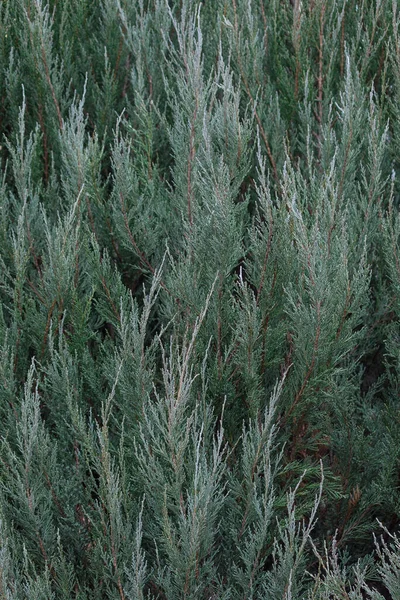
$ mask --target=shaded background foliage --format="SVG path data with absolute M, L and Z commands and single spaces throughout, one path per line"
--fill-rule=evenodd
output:
M 307 0 L 146 1 L 4 0 L 0 4 L 0 121 L 1 137 L 0 234 L 0 416 L 2 425 L 0 455 L 0 596 L 6 598 L 208 598 L 399 598 L 399 377 L 400 251 L 399 247 L 400 57 L 399 10 L 395 1 Z

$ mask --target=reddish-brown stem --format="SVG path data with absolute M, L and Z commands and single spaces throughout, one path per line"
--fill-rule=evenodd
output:
M 47 303 L 43 297 L 39 292 L 33 282 L 28 279 L 27 278 L 27 282 L 29 286 L 42 304 L 46 307 Z
M 368 47 L 364 58 L 364 62 L 363 66 L 366 65 L 369 58 L 371 54 L 375 37 L 377 27 L 378 23 L 379 12 L 380 10 L 379 4 L 377 4 L 377 7 L 374 20 L 370 39 Z M 386 28 L 385 33 L 386 35 L 388 27 Z
M 39 530 L 36 530 L 36 534 L 40 550 L 43 558 L 45 562 L 48 566 L 51 574 L 55 580 L 56 574 L 54 568 L 50 562 L 45 548 L 44 543 L 40 535 Z M 28 502 L 29 509 L 33 514 L 33 505 L 30 487 L 29 486 L 27 476 L 28 468 L 26 465 L 26 494 Z
M 357 520 L 346 529 L 345 530 L 345 525 L 346 525 L 353 511 L 354 506 L 352 508 L 350 504 L 347 511 L 344 522 L 339 529 L 337 540 L 337 547 L 339 547 L 343 542 L 348 535 L 350 531 L 351 531 L 357 527 L 365 516 L 372 510 L 373 506 L 374 505 L 370 505 L 366 507 Z
M 55 492 L 50 480 L 48 473 L 44 470 L 44 474 L 45 476 L 46 482 L 51 492 L 54 502 L 62 517 L 66 517 L 66 514 L 62 506 L 60 501 Z
M 266 339 L 269 322 L 269 314 L 266 314 L 266 315 L 263 321 L 262 334 L 262 355 L 260 371 L 261 375 L 263 375 L 265 370 L 265 362 L 266 348 L 265 350 L 266 343 Z
M 120 38 L 118 50 L 115 67 L 114 66 L 114 71 L 113 75 L 115 81 L 117 78 L 122 53 L 123 45 L 123 36 L 120 37 Z
M 127 231 L 129 239 L 138 256 L 142 264 L 146 266 L 150 270 L 153 275 L 155 274 L 155 269 L 148 260 L 145 255 L 139 248 L 131 231 L 129 225 L 128 218 L 122 194 L 120 192 L 120 199 L 122 211 L 125 227 Z M 163 281 L 159 281 L 161 286 L 170 296 L 172 292 L 168 289 Z
M 321 304 L 319 300 L 317 303 L 317 325 L 316 332 L 313 349 L 313 353 L 311 361 L 308 369 L 300 389 L 297 393 L 293 402 L 291 406 L 284 417 L 283 424 L 286 424 L 289 418 L 300 401 L 308 384 L 314 369 L 318 350 L 320 333 L 321 332 L 320 325 L 320 308 Z
M 122 212 L 124 220 L 125 227 L 128 234 L 129 239 L 137 254 L 140 260 L 151 272 L 154 276 L 155 272 L 153 267 L 144 254 L 139 248 L 131 231 L 129 224 L 128 218 L 124 201 L 122 194 L 120 192 L 120 199 Z
M 331 242 L 333 230 L 336 228 L 336 224 L 335 219 L 333 214 L 333 220 L 328 232 L 327 248 L 328 250 L 328 257 L 330 257 L 331 247 Z
M 130 55 L 128 54 L 126 62 L 124 83 L 121 95 L 124 99 L 125 97 L 127 92 L 128 86 L 128 84 L 130 80 L 130 72 L 131 74 L 130 67 Z
M 227 365 L 231 362 L 237 351 L 240 345 L 240 343 L 238 340 L 235 344 L 234 348 L 231 350 L 228 356 L 225 361 L 226 366 Z
M 262 333 L 262 357 L 260 371 L 261 369 L 261 374 L 264 374 L 265 368 L 266 341 L 267 332 L 268 328 L 270 315 L 266 314 L 263 322 Z M 274 272 L 271 288 L 269 295 L 272 297 L 276 282 L 277 275 L 277 271 L 275 269 Z M 289 363 L 287 363 L 285 371 L 287 370 Z
M 341 199 L 343 191 L 345 175 L 346 173 L 347 164 L 351 145 L 353 132 L 351 127 L 350 129 L 348 142 L 346 148 L 345 157 L 341 174 L 341 178 L 339 186 L 338 197 L 339 201 Z
M 17 332 L 17 336 L 15 348 L 15 354 L 13 368 L 14 373 L 16 372 L 18 363 L 19 349 L 21 338 L 21 327 L 18 327 Z
M 342 315 L 340 323 L 338 328 L 337 331 L 335 339 L 338 340 L 340 336 L 343 326 L 344 323 L 348 313 L 348 307 L 350 296 L 350 287 L 348 283 L 345 305 Z
M 122 585 L 118 567 L 116 550 L 115 549 L 113 538 L 112 527 L 111 529 L 111 548 L 112 552 L 114 569 L 117 577 L 117 585 L 119 593 L 121 600 L 125 600 L 125 597 Z
M 49 176 L 49 169 L 48 150 L 48 146 L 47 135 L 44 123 L 43 114 L 43 108 L 41 103 L 39 103 L 38 112 L 39 122 L 43 137 L 43 147 L 44 169 L 44 180 L 47 187 Z
M 298 98 L 299 86 L 300 66 L 300 61 L 298 55 L 298 53 L 296 53 L 296 60 L 295 79 L 295 88 L 294 93 L 295 99 L 297 102 Z
M 26 221 L 27 235 L 29 243 L 29 248 L 33 258 L 35 265 L 37 271 L 41 279 L 42 280 L 43 280 L 43 276 L 38 258 L 35 252 L 32 238 L 30 228 L 28 217 L 26 215 Z
M 48 312 L 48 314 L 45 331 L 43 339 L 41 353 L 41 357 L 43 358 L 47 342 L 48 335 L 50 327 L 51 319 L 54 309 L 58 300 L 54 299 L 53 303 L 52 303 Z
M 79 255 L 78 251 L 79 247 L 79 243 L 77 241 L 76 243 L 76 249 L 75 266 L 74 285 L 75 288 L 77 288 L 79 279 Z
M 385 63 L 386 53 L 386 48 L 387 47 L 383 46 L 381 52 L 379 63 L 376 75 L 374 79 L 374 88 L 377 90 L 379 86 L 380 80 Z
M 238 534 L 238 541 L 240 540 L 244 532 L 246 524 L 250 506 L 248 501 L 244 515 L 242 520 L 241 527 Z
M 79 450 L 78 443 L 75 439 L 74 444 L 74 450 L 75 462 L 76 472 L 78 475 L 79 469 Z
M 63 128 L 63 123 L 60 109 L 55 93 L 53 85 L 51 79 L 46 57 L 45 49 L 43 41 L 42 32 L 40 32 L 41 52 L 42 60 L 45 72 L 46 80 L 49 86 L 54 105 L 56 109 L 59 125 L 60 130 L 64 129 Z M 31 29 L 30 34 L 31 45 L 34 56 L 34 60 L 36 68 L 41 71 L 37 62 L 35 54 L 35 47 L 32 30 Z M 28 5 L 27 12 L 29 22 L 31 18 L 29 4 Z
M 272 226 L 273 222 L 271 209 L 269 209 L 269 230 L 267 243 L 266 250 L 264 258 L 259 287 L 257 291 L 256 302 L 257 306 L 259 304 L 261 293 L 263 288 L 266 270 L 270 252 L 272 240 L 273 230 Z
M 218 327 L 217 350 L 218 372 L 219 379 L 221 379 L 222 373 L 222 324 L 221 313 L 222 295 L 222 291 L 223 279 L 220 273 L 220 285 L 218 293 Z
M 62 131 L 63 127 L 63 123 L 60 109 L 55 93 L 53 85 L 51 79 L 48 66 L 43 43 L 43 40 L 41 40 L 42 48 L 42 59 L 45 70 L 46 79 L 48 83 L 56 110 L 60 129 Z
M 108 300 L 111 306 L 113 312 L 118 322 L 121 320 L 120 315 L 113 301 L 108 287 L 106 284 L 104 277 L 101 277 L 101 280 L 102 286 L 105 291 Z

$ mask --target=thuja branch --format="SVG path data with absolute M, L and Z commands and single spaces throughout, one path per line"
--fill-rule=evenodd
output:
M 245 87 L 246 92 L 249 98 L 256 118 L 260 133 L 264 143 L 269 161 L 272 167 L 273 175 L 275 182 L 279 189 L 279 178 L 276 163 L 272 153 L 270 145 L 260 117 L 256 107 L 256 103 L 252 94 L 249 83 L 244 71 L 241 56 L 241 52 L 239 46 L 239 30 L 236 0 L 232 0 L 234 12 L 234 20 L 235 36 L 237 48 L 237 57 L 240 74 Z
M 318 104 L 317 119 L 319 125 L 318 144 L 318 155 L 319 161 L 321 158 L 322 138 L 323 116 L 323 59 L 324 37 L 324 19 L 326 7 L 325 2 L 322 2 L 320 15 L 319 32 L 319 43 L 318 54 L 319 58 L 318 63 L 318 72 L 317 83 L 318 93 L 317 100 Z
M 196 152 L 195 145 L 195 122 L 197 117 L 198 105 L 198 100 L 196 96 L 196 103 L 194 113 L 192 118 L 190 135 L 189 150 L 188 164 L 187 173 L 187 188 L 188 216 L 190 227 L 193 227 L 192 208 L 193 191 L 192 188 L 192 167 Z

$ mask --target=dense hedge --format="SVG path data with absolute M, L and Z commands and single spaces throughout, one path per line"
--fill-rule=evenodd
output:
M 400 10 L 394 0 L 89 0 L 1 0 L 0 13 L 0 598 L 9 600 L 114 599 L 223 600 L 400 599 L 399 481 L 400 469 L 400 214 Z

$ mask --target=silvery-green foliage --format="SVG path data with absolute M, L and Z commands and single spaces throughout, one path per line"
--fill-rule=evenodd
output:
M 0 596 L 5 599 L 232 600 L 374 599 L 399 596 L 398 525 L 400 317 L 399 121 L 400 67 L 399 6 L 393 0 L 229 0 L 217 3 L 194 0 L 100 0 L 2 0 L 0 10 Z

